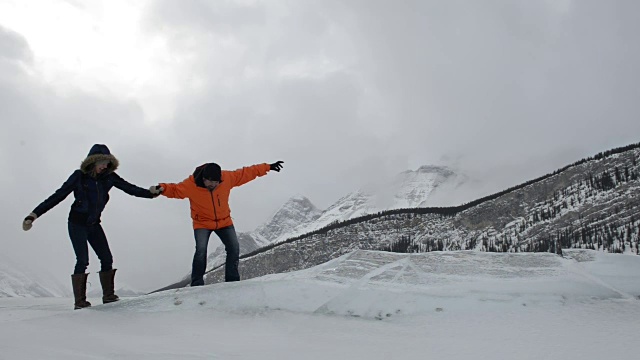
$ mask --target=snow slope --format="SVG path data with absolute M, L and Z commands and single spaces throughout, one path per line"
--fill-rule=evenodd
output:
M 640 256 L 603 254 L 588 250 L 568 250 L 566 258 L 544 253 L 499 254 L 468 251 L 418 254 L 396 254 L 358 250 L 311 269 L 232 283 L 172 290 L 72 312 L 70 300 L 62 304 L 60 299 L 0 299 L 0 358 L 15 359 L 279 359 L 574 359 L 635 359 L 640 310 Z

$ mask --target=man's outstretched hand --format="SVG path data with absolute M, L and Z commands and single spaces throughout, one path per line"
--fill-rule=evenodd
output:
M 283 165 L 281 165 L 285 162 L 281 161 L 277 161 L 277 162 L 270 164 L 270 170 L 278 172 L 283 168 Z

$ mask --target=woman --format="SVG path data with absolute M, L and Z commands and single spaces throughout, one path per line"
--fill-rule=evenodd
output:
M 106 145 L 96 143 L 80 166 L 57 191 L 34 209 L 23 221 L 23 230 L 28 231 L 32 226 L 32 222 L 57 205 L 73 191 L 75 199 L 71 207 L 68 219 L 68 230 L 76 257 L 76 263 L 72 279 L 72 284 L 75 301 L 75 309 L 79 309 L 92 306 L 86 299 L 86 285 L 88 274 L 85 272 L 89 263 L 88 243 L 92 247 L 101 263 L 101 269 L 99 276 L 103 292 L 102 303 L 108 303 L 120 300 L 114 292 L 114 280 L 116 269 L 112 268 L 113 258 L 104 232 L 100 223 L 101 214 L 109 199 L 108 193 L 113 186 L 135 197 L 152 198 L 157 197 L 161 191 L 153 187 L 148 190 L 132 185 L 115 173 L 119 165 L 118 161 L 110 152 Z

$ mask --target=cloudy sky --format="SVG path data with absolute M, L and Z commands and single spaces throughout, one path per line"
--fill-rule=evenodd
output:
M 639 2 L 586 0 L 380 1 L 293 1 L 178 1 L 66 0 L 32 1 L 0 0 L 0 185 L 4 191 L 0 212 L 2 254 L 34 272 L 50 272 L 66 283 L 75 261 L 65 227 L 71 197 L 41 218 L 27 234 L 21 230 L 20 222 L 35 206 L 56 190 L 81 162 L 93 143 L 106 143 L 121 163 L 120 176 L 144 188 L 159 182 L 181 182 L 198 164 L 215 161 L 227 169 L 284 159 L 285 168 L 234 191 L 231 205 L 238 230 L 251 230 L 264 221 L 289 198 L 300 193 L 322 209 L 357 187 L 427 164 L 447 165 L 483 183 L 482 192 L 493 192 L 525 181 L 604 150 L 640 141 L 640 84 Z M 188 200 L 136 199 L 114 190 L 103 218 L 121 281 L 137 289 L 152 290 L 189 272 L 193 246 Z M 90 271 L 97 272 L 98 264 L 93 256 Z

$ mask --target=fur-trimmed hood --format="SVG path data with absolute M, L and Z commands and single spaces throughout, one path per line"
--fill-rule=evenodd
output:
M 101 161 L 109 161 L 109 164 L 104 174 L 108 174 L 116 171 L 119 165 L 119 161 L 110 152 L 107 146 L 103 144 L 94 144 L 90 150 L 87 157 L 83 160 L 80 166 L 81 171 L 86 174 L 92 174 L 95 166 L 96 162 Z

